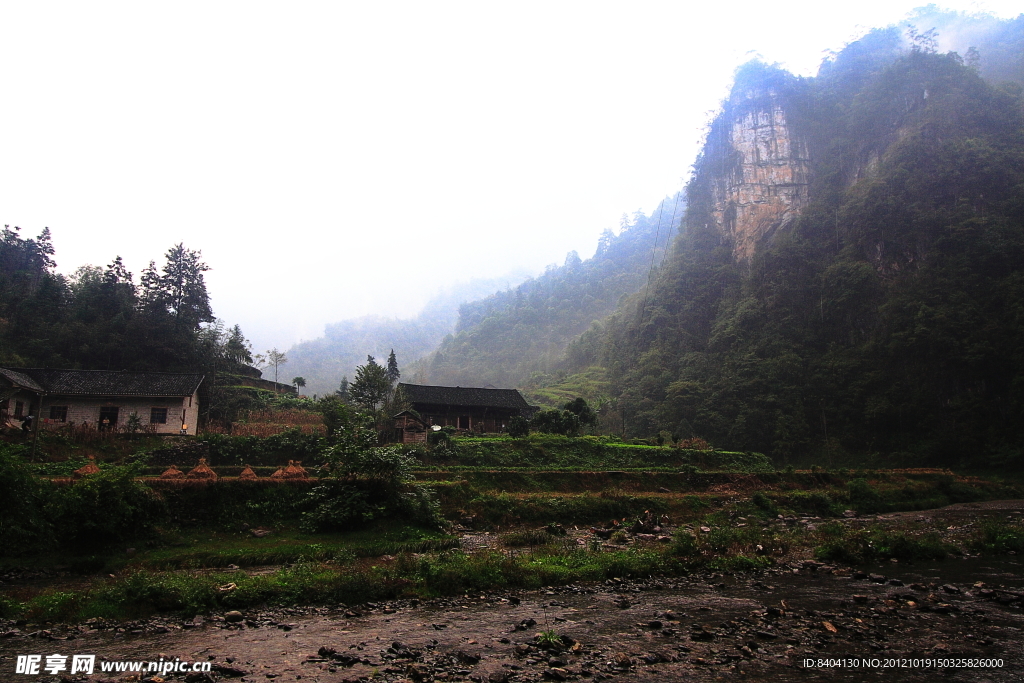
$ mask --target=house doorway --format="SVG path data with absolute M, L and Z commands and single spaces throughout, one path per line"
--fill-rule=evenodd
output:
M 458 416 L 458 429 L 463 430 L 470 430 L 470 416 Z
M 116 430 L 117 421 L 118 421 L 119 408 L 115 406 L 111 407 L 101 407 L 99 416 L 98 427 L 100 431 L 112 430 Z

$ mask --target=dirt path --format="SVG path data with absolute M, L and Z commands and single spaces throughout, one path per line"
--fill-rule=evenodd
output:
M 242 623 L 228 624 L 221 615 L 189 622 L 160 619 L 113 628 L 55 628 L 41 632 L 9 631 L 0 641 L 0 681 L 48 680 L 44 677 L 12 675 L 16 654 L 94 654 L 110 660 L 207 659 L 220 669 L 212 677 L 249 681 L 308 681 L 336 683 L 373 678 L 382 681 L 524 681 L 551 680 L 710 681 L 738 675 L 747 680 L 867 680 L 881 674 L 881 669 L 806 669 L 804 658 L 922 658 L 1002 658 L 1003 668 L 943 670 L 942 681 L 1017 681 L 1024 670 L 1024 618 L 1012 593 L 973 588 L 972 584 L 891 585 L 905 581 L 880 576 L 858 581 L 850 573 L 810 564 L 755 576 L 708 575 L 673 581 L 613 582 L 598 586 L 571 586 L 514 595 L 485 595 L 416 603 L 403 602 L 344 608 L 247 613 Z M 1021 577 L 1020 566 L 979 560 L 970 567 L 958 566 L 967 560 L 947 560 L 948 569 L 977 575 Z M 560 653 L 544 653 L 531 644 L 539 631 L 553 631 L 579 646 Z M 898 681 L 925 681 L 938 673 L 919 666 L 900 670 Z M 919 570 L 923 579 L 941 567 L 901 567 L 904 576 Z
M 160 618 L 123 624 L 35 625 L 0 622 L 0 681 L 59 681 L 59 677 L 15 675 L 16 655 L 91 654 L 113 661 L 199 660 L 212 662 L 212 674 L 170 675 L 166 680 L 202 683 L 217 680 L 254 682 L 455 681 L 490 683 L 551 680 L 692 681 L 863 681 L 868 680 L 1005 682 L 1024 680 L 1024 565 L 1019 557 L 974 557 L 933 563 L 876 565 L 859 572 L 809 561 L 790 563 L 756 575 L 699 574 L 682 579 L 612 580 L 600 585 L 567 586 L 523 593 L 492 593 L 437 600 L 245 612 L 240 623 L 229 623 L 222 614 L 191 620 Z M 1024 509 L 1023 501 L 999 501 L 908 514 L 944 524 L 965 514 L 981 517 Z M 805 660 L 856 658 L 857 667 L 807 668 Z M 535 634 L 550 631 L 562 639 L 559 652 L 538 649 Z M 71 681 L 132 680 L 129 675 L 96 674 Z M 975 665 L 995 659 L 1003 665 L 979 668 Z M 490 545 L 484 535 L 472 544 Z M 884 666 L 906 664 L 896 672 Z

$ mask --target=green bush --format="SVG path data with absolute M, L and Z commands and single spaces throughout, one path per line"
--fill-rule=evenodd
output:
M 369 447 L 373 432 L 339 434 L 335 445 L 325 450 L 321 482 L 309 493 L 308 510 L 303 516 L 302 527 L 308 531 L 346 530 L 361 526 L 375 519 L 400 516 L 422 524 L 436 524 L 439 520 L 438 508 L 429 489 L 413 483 L 413 469 L 419 462 L 398 447 Z
M 52 527 L 45 513 L 45 502 L 49 493 L 50 485 L 34 476 L 30 468 L 23 460 L 24 447 L 0 445 L 0 542 L 3 548 L 2 555 L 15 555 L 42 550 L 52 544 Z
M 1000 554 L 1011 552 L 1019 553 L 1024 552 L 1024 528 L 995 521 L 988 521 L 983 524 L 980 536 L 972 541 L 971 546 L 977 551 Z
M 779 513 L 775 502 L 762 491 L 756 491 L 752 497 L 751 502 L 758 508 L 769 516 L 775 516 Z
M 123 466 L 110 468 L 61 489 L 49 498 L 46 505 L 47 515 L 52 521 L 57 541 L 70 548 L 97 548 L 150 535 L 156 525 L 168 517 L 164 500 L 150 488 L 136 480 L 140 466 Z
M 838 523 L 822 525 L 819 531 L 824 542 L 815 549 L 815 556 L 823 561 L 857 564 L 874 560 L 894 559 L 905 560 L 933 560 L 946 558 L 955 549 L 942 541 L 935 532 L 918 537 L 904 532 L 882 531 L 878 530 L 850 531 Z
M 536 431 L 551 434 L 571 436 L 576 436 L 580 433 L 581 423 L 580 416 L 568 410 L 551 410 L 538 411 L 531 421 L 531 427 Z
M 522 438 L 528 436 L 530 432 L 530 424 L 526 419 L 520 416 L 514 416 L 509 422 L 507 429 L 507 434 L 513 438 Z
M 209 448 L 209 463 L 216 466 L 225 465 L 282 465 L 288 460 L 296 460 L 311 464 L 319 461 L 320 453 L 325 445 L 325 439 L 316 434 L 306 434 L 296 427 L 268 437 L 246 436 L 235 436 L 220 434 L 204 434 L 196 438 L 197 442 L 207 444 Z

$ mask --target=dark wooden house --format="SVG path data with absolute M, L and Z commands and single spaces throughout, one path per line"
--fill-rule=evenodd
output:
M 396 416 L 395 428 L 401 430 L 401 442 L 412 442 L 425 440 L 425 432 L 435 426 L 450 426 L 462 431 L 498 433 L 505 431 L 510 419 L 517 416 L 530 418 L 537 408 L 529 405 L 520 393 L 514 389 L 431 386 L 400 383 L 400 387 L 416 413 L 405 411 Z

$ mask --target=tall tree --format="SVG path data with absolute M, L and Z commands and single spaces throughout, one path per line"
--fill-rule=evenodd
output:
M 282 365 L 286 364 L 288 361 L 286 354 L 275 347 L 274 348 L 266 352 L 266 363 L 274 368 L 274 379 L 275 383 L 278 382 L 279 368 Z
M 247 341 L 242 332 L 239 325 L 235 324 L 232 328 L 228 335 L 223 347 L 223 351 L 224 357 L 229 361 L 241 365 L 249 365 L 253 363 L 252 349 L 251 344 Z
M 349 386 L 349 393 L 352 401 L 359 407 L 368 412 L 375 412 L 381 408 L 388 398 L 391 388 L 391 383 L 388 377 L 387 370 L 376 362 L 373 356 L 367 356 L 367 363 L 356 368 L 354 379 Z
M 179 243 L 166 252 L 166 260 L 160 280 L 160 288 L 164 298 L 164 303 L 173 316 L 177 327 L 197 331 L 201 323 L 214 321 L 213 315 L 203 273 L 209 270 L 208 266 L 200 260 L 201 252 L 185 248 L 183 244 Z
M 387 377 L 392 386 L 397 382 L 401 375 L 398 365 L 396 355 L 392 348 L 388 359 L 387 370 Z

